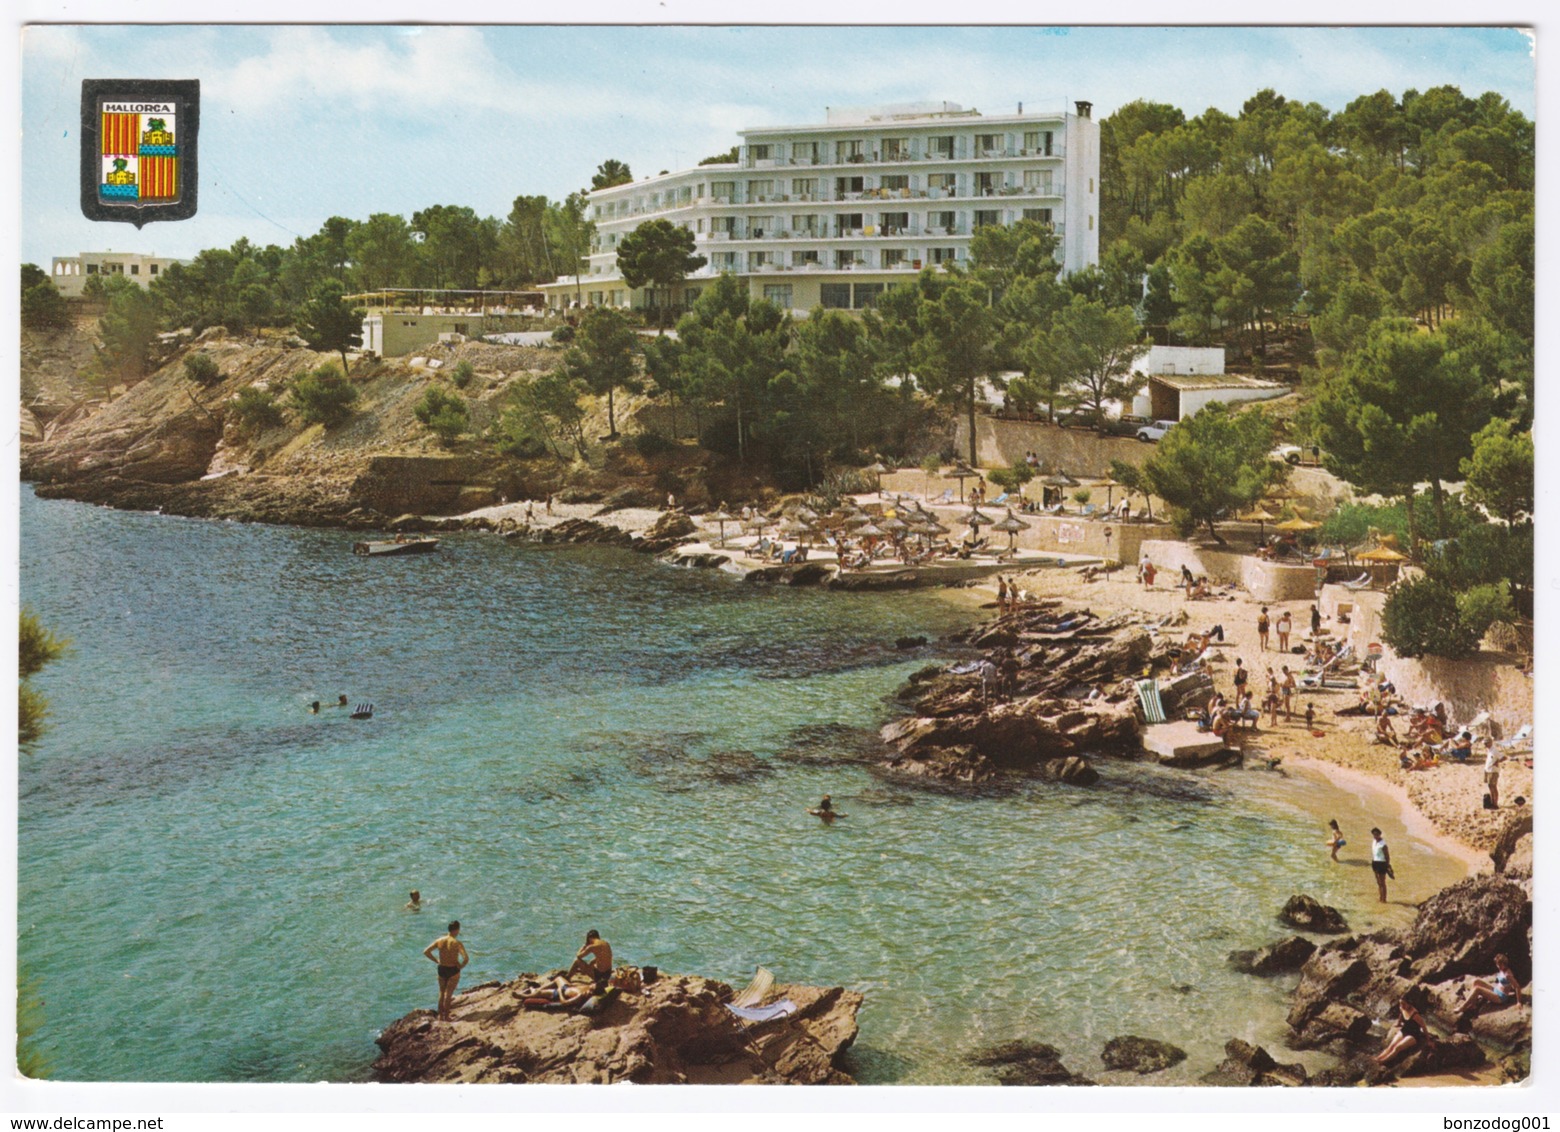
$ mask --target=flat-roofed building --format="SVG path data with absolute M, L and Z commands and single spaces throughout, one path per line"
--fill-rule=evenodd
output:
M 971 238 L 980 227 L 1035 220 L 1052 226 L 1065 273 L 1098 263 L 1099 131 L 1088 102 L 1078 102 L 1074 113 L 987 115 L 941 101 L 861 109 L 830 109 L 824 124 L 752 128 L 741 132 L 737 161 L 702 166 L 592 192 L 587 201 L 597 230 L 586 273 L 542 285 L 550 307 L 664 305 L 668 296 L 629 288 L 616 267 L 617 249 L 624 237 L 647 220 L 661 218 L 690 230 L 707 264 L 688 277 L 670 305 L 686 307 L 708 281 L 729 272 L 748 282 L 752 294 L 794 311 L 869 308 L 886 287 L 907 281 L 926 266 L 967 264 Z
M 87 280 L 93 276 L 128 278 L 144 289 L 150 286 L 151 282 L 171 266 L 182 261 L 172 258 L 146 254 L 106 251 L 102 252 L 84 252 L 72 257 L 53 257 L 50 276 L 56 287 L 64 297 L 78 297 L 83 293 Z

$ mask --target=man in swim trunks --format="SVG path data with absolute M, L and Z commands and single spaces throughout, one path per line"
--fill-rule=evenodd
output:
M 461 926 L 459 921 L 450 921 L 446 935 L 435 940 L 424 951 L 424 956 L 438 964 L 439 998 L 437 1016 L 440 1020 L 450 1021 L 450 1006 L 462 969 L 469 961 L 469 957 L 463 945 L 458 938 Z M 434 955 L 436 949 L 439 955 Z
M 613 969 L 612 949 L 609 943 L 600 937 L 596 930 L 592 929 L 586 933 L 585 941 L 565 977 L 572 979 L 577 972 L 589 975 L 593 979 L 597 993 L 605 990 Z M 585 958 L 589 954 L 593 962 L 587 963 Z

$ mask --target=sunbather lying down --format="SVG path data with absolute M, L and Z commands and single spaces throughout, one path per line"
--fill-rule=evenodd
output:
M 591 988 L 572 984 L 563 977 L 558 975 L 550 983 L 539 987 L 529 988 L 522 992 L 522 1005 L 526 1007 L 547 1007 L 580 1004 L 592 994 Z

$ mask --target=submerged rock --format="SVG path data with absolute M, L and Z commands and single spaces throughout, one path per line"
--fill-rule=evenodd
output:
M 1141 1075 L 1163 1071 L 1186 1059 L 1185 1051 L 1171 1044 L 1153 1039 L 1128 1035 L 1111 1038 L 1102 1050 L 1101 1059 L 1107 1069 L 1132 1070 Z
M 1059 1051 L 1048 1044 L 1023 1040 L 1013 1040 L 986 1047 L 971 1055 L 968 1059 L 974 1065 L 994 1067 L 999 1081 L 1004 1086 L 1048 1085 L 1091 1086 L 1096 1082 L 1067 1070 L 1061 1061 Z
M 1216 1069 L 1202 1076 L 1199 1081 L 1206 1085 L 1225 1087 L 1243 1087 L 1300 1086 L 1310 1083 L 1305 1068 L 1299 1064 L 1279 1064 L 1265 1048 L 1232 1038 L 1225 1045 L 1226 1058 Z
M 382 1052 L 372 1067 L 375 1080 L 389 1083 L 498 1083 L 607 1084 L 629 1081 L 645 1084 L 852 1084 L 854 1080 L 839 1067 L 841 1055 L 855 1041 L 862 994 L 844 989 L 775 985 L 771 998 L 790 998 L 799 1008 L 791 1016 L 744 1029 L 722 1004 L 733 997 L 730 986 L 695 976 L 663 976 L 637 993 L 624 993 L 591 1015 L 524 1008 L 522 991 L 540 980 L 524 975 L 509 984 L 488 983 L 456 996 L 451 1023 L 439 1023 L 431 1010 L 417 1010 L 390 1025 L 376 1040 Z
M 1232 951 L 1228 958 L 1230 965 L 1246 974 L 1267 975 L 1298 970 L 1316 950 L 1316 943 L 1299 936 L 1295 936 L 1269 944 L 1255 951 Z
M 1336 934 L 1348 931 L 1348 924 L 1340 911 L 1333 907 L 1324 905 L 1307 895 L 1301 894 L 1293 896 L 1285 903 L 1278 916 L 1281 921 L 1301 930 L 1319 933 Z

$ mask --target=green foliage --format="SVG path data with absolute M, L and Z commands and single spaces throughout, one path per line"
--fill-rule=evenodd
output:
M 362 328 L 365 310 L 354 307 L 344 299 L 344 287 L 336 280 L 327 280 L 316 286 L 299 317 L 297 328 L 311 349 L 318 351 L 337 351 L 341 357 L 343 374 L 348 370 L 346 351 L 362 346 Z
M 559 343 L 570 343 L 574 341 L 577 335 L 577 330 L 572 324 L 564 323 L 556 328 L 551 335 L 551 341 Z
M 1514 434 L 1510 422 L 1496 418 L 1474 435 L 1472 456 L 1459 462 L 1465 481 L 1469 500 L 1483 506 L 1493 515 L 1513 525 L 1531 514 L 1535 503 L 1535 450 L 1531 431 Z
M 351 407 L 359 395 L 343 373 L 330 365 L 322 365 L 295 377 L 289 395 L 289 401 L 307 424 L 321 424 L 327 429 L 336 428 L 351 416 Z
M 516 456 L 534 456 L 539 443 L 561 461 L 567 462 L 564 445 L 571 445 L 580 458 L 585 458 L 588 452 L 583 424 L 586 414 L 580 402 L 586 391 L 582 383 L 560 368 L 518 383 L 509 395 L 509 402 L 493 431 L 493 438 L 501 450 Z
M 240 391 L 231 402 L 228 410 L 237 423 L 240 431 L 248 435 L 253 435 L 270 428 L 278 427 L 283 423 L 284 417 L 274 394 L 269 391 L 253 386 L 249 386 Z
M 675 441 L 657 432 L 639 432 L 630 437 L 629 442 L 633 450 L 639 455 L 645 457 L 654 457 L 675 451 L 680 447 Z
M 210 386 L 219 383 L 223 376 L 217 363 L 208 353 L 196 352 L 186 356 L 183 368 L 185 377 L 200 386 Z
M 988 290 L 977 281 L 955 273 L 953 280 L 935 284 L 923 274 L 921 300 L 915 314 L 915 335 L 910 346 L 910 359 L 918 386 L 944 404 L 965 410 L 971 464 L 976 462 L 975 408 L 981 379 L 992 380 L 999 361 L 996 349 L 997 318 L 988 301 Z
M 104 343 L 94 363 L 99 378 L 109 384 L 119 381 L 133 381 L 145 375 L 152 345 L 158 332 L 159 322 L 157 299 L 127 279 L 116 277 L 105 284 L 107 307 L 99 323 L 99 334 Z
M 1481 638 L 1496 621 L 1513 621 L 1517 616 L 1509 584 L 1505 579 L 1478 585 L 1457 594 L 1457 608 L 1460 619 L 1468 626 L 1469 630 Z
M 1325 519 L 1316 534 L 1322 544 L 1346 547 L 1362 547 L 1369 541 L 1373 532 L 1378 535 L 1393 535 L 1405 546 L 1408 540 L 1408 523 L 1403 504 L 1373 505 L 1350 502 L 1341 504 Z
M 24 264 L 21 268 L 20 277 L 21 315 L 22 325 L 31 329 L 46 331 L 58 330 L 68 325 L 70 320 L 69 306 L 48 275 L 34 264 Z
M 988 480 L 1009 491 L 1019 491 L 1035 477 L 1038 471 L 1023 460 L 1017 460 L 1010 467 L 994 469 L 985 475 Z M 934 474 L 938 469 L 935 457 L 928 457 L 933 464 L 930 474 Z
M 1072 497 L 1080 506 L 1085 505 L 1089 502 L 1092 497 L 1092 492 L 1086 488 L 1080 488 L 1073 493 Z
M 443 445 L 450 446 L 469 426 L 469 411 L 464 398 L 447 390 L 443 386 L 435 384 L 428 387 L 414 408 L 415 417 L 433 432 Z
M 474 365 L 467 359 L 460 359 L 453 368 L 450 375 L 453 383 L 457 388 L 463 390 L 469 386 L 474 378 L 476 373 Z
M 1214 523 L 1252 505 L 1269 485 L 1287 476 L 1287 468 L 1268 458 L 1273 442 L 1273 425 L 1260 410 L 1233 413 L 1222 403 L 1213 403 L 1171 429 L 1159 442 L 1155 453 L 1141 468 L 1141 480 L 1154 493 L 1186 516 L 1190 525 L 1205 526 L 1211 536 L 1219 539 Z
M 629 183 L 633 180 L 629 165 L 617 159 L 608 159 L 601 163 L 592 178 L 591 186 L 594 191 Z
M 734 145 L 727 151 L 702 158 L 698 164 L 702 166 L 717 164 L 731 164 L 737 162 L 739 158 L 739 147 Z
M 1130 308 L 1110 308 L 1103 302 L 1076 296 L 1052 318 L 1049 328 L 1036 334 L 1025 348 L 1030 376 L 1015 382 L 1021 395 L 1075 404 L 1102 416 L 1107 401 L 1131 399 L 1147 379 L 1131 370 L 1134 362 L 1149 350 Z
M 705 265 L 707 257 L 695 253 L 695 235 L 689 230 L 664 219 L 654 219 L 639 225 L 618 243 L 617 266 L 629 288 L 664 288 L 669 292 L 682 282 L 689 273 Z M 669 294 L 665 307 L 674 305 Z
M 619 387 L 638 393 L 642 387 L 636 379 L 636 352 L 638 336 L 623 314 L 616 309 L 605 307 L 586 310 L 573 345 L 564 356 L 563 365 L 569 375 L 597 395 L 605 394 L 608 398 L 609 436 L 616 437 L 614 394 Z
M 70 642 L 53 634 L 41 624 L 34 613 L 24 608 L 19 615 L 18 668 L 20 681 L 19 696 L 19 744 L 23 750 L 30 750 L 44 734 L 49 707 L 47 700 L 29 685 L 29 680 L 68 651 Z
M 1459 608 L 1457 591 L 1436 579 L 1428 576 L 1401 582 L 1393 588 L 1383 608 L 1382 637 L 1401 656 L 1415 658 L 1430 655 L 1456 659 L 1469 657 L 1476 652 L 1482 632 L 1465 620 Z

